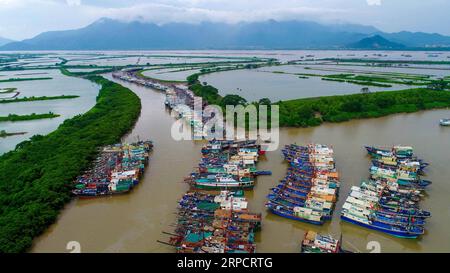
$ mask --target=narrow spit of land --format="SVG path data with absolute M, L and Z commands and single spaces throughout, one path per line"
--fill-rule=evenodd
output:
M 79 98 L 79 96 L 77 95 L 62 95 L 60 96 L 51 96 L 31 97 L 27 97 L 12 99 L 8 99 L 0 100 L 0 103 L 12 103 L 21 102 L 38 101 L 53 100 L 66 99 L 70 99 Z
M 15 91 L 18 89 L 14 88 L 3 88 L 5 89 L 0 89 L 0 94 L 4 94 L 16 92 Z
M 41 77 L 39 78 L 13 78 L 2 80 L 0 80 L 0 83 L 9 82 L 14 82 L 25 81 L 29 81 L 46 80 L 50 80 L 53 78 L 49 77 Z
M 316 126 L 326 122 L 341 122 L 354 119 L 373 118 L 399 113 L 410 113 L 424 110 L 444 108 L 450 107 L 450 91 L 440 91 L 422 88 L 399 91 L 380 92 L 365 94 L 359 94 L 302 99 L 278 102 L 280 109 L 280 125 L 287 127 L 303 127 Z
M 46 119 L 59 117 L 60 115 L 49 112 L 50 113 L 39 114 L 33 113 L 29 115 L 22 115 L 10 114 L 7 116 L 0 116 L 0 122 L 11 121 L 13 122 L 18 121 L 25 121 L 41 119 Z
M 45 136 L 35 135 L 28 141 L 23 142 L 17 145 L 16 149 L 0 156 L 0 253 L 10 253 L 25 252 L 31 245 L 34 237 L 38 236 L 51 224 L 55 221 L 60 211 L 71 198 L 72 181 L 96 158 L 100 147 L 118 142 L 132 128 L 140 114 L 141 106 L 140 99 L 130 90 L 99 76 L 92 76 L 87 78 L 102 86 L 98 96 L 96 105 L 86 113 L 65 121 L 57 130 Z
M 6 130 L 1 130 L 0 133 L 0 137 L 3 138 L 10 137 L 8 136 L 23 135 L 27 133 L 25 132 L 17 132 L 11 133 L 4 131 Z

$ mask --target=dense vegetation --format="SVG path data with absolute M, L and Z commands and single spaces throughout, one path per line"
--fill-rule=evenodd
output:
M 30 120 L 45 119 L 59 117 L 60 115 L 49 112 L 50 113 L 41 114 L 37 114 L 33 113 L 29 115 L 22 115 L 10 114 L 7 116 L 0 116 L 0 122 L 5 121 L 25 121 Z
M 46 136 L 35 135 L 30 140 L 18 144 L 15 150 L 7 153 L 0 157 L 0 252 L 24 252 L 31 246 L 33 238 L 41 233 L 56 220 L 59 211 L 71 198 L 70 190 L 73 179 L 83 171 L 96 156 L 99 147 L 117 142 L 132 127 L 139 115 L 141 106 L 139 98 L 128 89 L 107 80 L 99 76 L 92 76 L 87 78 L 103 86 L 98 95 L 96 105 L 88 112 L 65 121 L 57 130 Z
M 74 95 L 62 95 L 60 96 L 53 96 L 31 97 L 27 97 L 19 98 L 4 100 L 0 100 L 0 103 L 10 103 L 21 102 L 36 101 L 51 100 L 66 99 L 70 99 L 77 98 L 80 96 Z
M 383 116 L 396 113 L 403 113 L 414 112 L 428 109 L 450 107 L 450 92 L 446 91 L 439 91 L 427 89 L 410 89 L 401 91 L 392 91 L 363 94 L 359 94 L 313 98 L 277 102 L 280 108 L 280 126 L 306 127 L 319 125 L 323 122 L 339 122 L 362 118 L 371 118 Z

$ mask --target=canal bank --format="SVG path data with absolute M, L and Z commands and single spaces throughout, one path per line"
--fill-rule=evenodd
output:
M 280 146 L 292 143 L 305 144 L 311 142 L 327 144 L 334 146 L 337 166 L 342 175 L 340 197 L 332 221 L 322 227 L 318 227 L 289 220 L 267 213 L 264 206 L 269 189 L 277 185 L 286 172 L 287 164 L 283 161 L 280 150 L 268 153 L 258 164 L 258 168 L 272 170 L 273 176 L 259 177 L 255 190 L 247 193 L 251 211 L 263 213 L 262 231 L 257 235 L 257 252 L 299 252 L 300 242 L 304 235 L 304 231 L 311 229 L 339 237 L 342 231 L 345 249 L 367 252 L 367 242 L 378 241 L 383 252 L 449 252 L 450 239 L 447 235 L 450 227 L 450 202 L 447 197 L 450 192 L 450 169 L 448 165 L 450 158 L 450 130 L 438 126 L 439 119 L 450 114 L 448 110 L 435 110 L 410 114 L 401 114 L 376 119 L 358 120 L 337 124 L 327 124 L 314 128 L 284 128 L 280 130 Z M 171 225 L 175 222 L 177 201 L 189 187 L 181 182 L 200 159 L 200 151 L 203 143 L 190 141 L 176 142 L 170 136 L 170 128 L 174 120 L 164 107 L 164 95 L 150 89 L 121 81 L 121 84 L 135 92 L 141 98 L 142 108 L 141 115 L 132 132 L 124 140 L 128 142 L 136 141 L 137 137 L 141 139 L 151 139 L 156 143 L 150 164 L 141 183 L 131 194 L 110 198 L 72 201 L 62 213 L 58 222 L 35 241 L 33 252 L 66 252 L 66 244 L 70 241 L 78 241 L 81 245 L 81 252 L 173 252 L 174 248 L 156 243 L 163 231 L 169 231 Z M 426 227 L 428 232 L 419 240 L 396 239 L 386 235 L 341 222 L 339 218 L 339 212 L 352 185 L 358 185 L 361 179 L 367 177 L 367 171 L 370 165 L 363 144 L 392 145 L 401 143 L 414 146 L 423 159 L 431 163 L 426 179 L 434 181 L 423 203 L 423 208 L 431 211 L 433 215 Z

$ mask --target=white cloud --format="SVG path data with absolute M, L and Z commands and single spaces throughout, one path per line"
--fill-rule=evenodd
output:
M 381 0 L 366 0 L 367 4 L 371 6 L 380 6 L 382 4 Z
M 81 4 L 81 0 L 66 0 L 67 5 L 72 6 L 80 6 Z
M 444 0 L 403 0 L 391 1 L 388 6 L 383 0 L 0 0 L 0 36 L 17 39 L 29 38 L 44 31 L 72 29 L 83 27 L 102 17 L 108 17 L 128 21 L 137 19 L 162 24 L 170 22 L 181 22 L 196 23 L 205 21 L 233 23 L 243 21 L 258 21 L 271 19 L 280 20 L 307 20 L 323 22 L 349 22 L 375 26 L 383 30 L 392 31 L 411 30 L 416 31 L 439 32 L 450 34 L 448 27 L 450 20 L 446 12 L 450 6 L 450 1 Z M 422 16 L 411 16 L 418 13 Z M 397 20 L 392 20 L 394 15 Z M 430 11 L 424 14 L 424 10 Z
M 333 15 L 346 12 L 345 10 L 336 8 L 327 8 L 299 5 L 292 7 L 288 4 L 292 0 L 279 0 L 277 5 L 265 5 L 264 8 L 256 8 L 255 1 L 247 0 L 246 3 L 229 0 L 215 0 L 207 2 L 203 0 L 199 0 L 179 1 L 173 0 L 171 1 L 162 1 L 158 3 L 139 4 L 133 6 L 120 8 L 92 9 L 88 11 L 105 17 L 128 21 L 139 19 L 143 21 L 148 21 L 160 24 L 171 22 L 181 22 L 196 23 L 204 21 L 234 23 L 244 21 L 258 21 L 271 19 L 282 20 L 320 19 L 326 16 L 334 20 Z M 215 6 L 221 6 L 224 8 L 219 8 L 207 7 L 208 4 Z M 249 5 L 250 1 L 254 4 Z

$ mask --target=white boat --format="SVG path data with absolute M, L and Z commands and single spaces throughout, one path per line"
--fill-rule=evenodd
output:
M 450 126 L 450 119 L 441 119 L 440 121 L 440 125 L 443 126 Z

